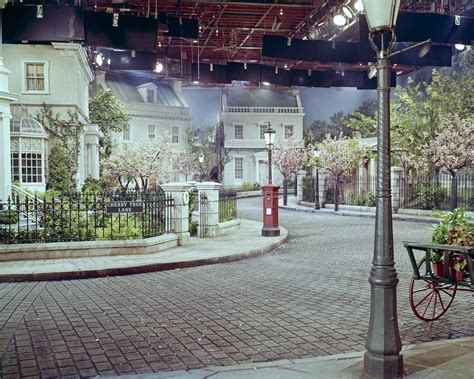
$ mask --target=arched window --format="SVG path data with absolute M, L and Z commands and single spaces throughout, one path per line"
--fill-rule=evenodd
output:
M 13 115 L 10 125 L 11 139 L 11 159 L 12 181 L 21 185 L 33 184 L 40 187 L 45 185 L 45 164 L 46 142 L 48 136 L 43 127 L 38 121 L 28 116 Z

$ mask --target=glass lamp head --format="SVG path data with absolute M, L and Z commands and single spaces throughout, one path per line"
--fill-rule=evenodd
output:
M 272 129 L 270 124 L 269 122 L 265 131 L 264 134 L 266 145 L 270 146 L 274 144 L 275 132 L 276 131 Z
M 368 25 L 370 31 L 374 33 L 382 32 L 392 30 L 395 28 L 396 22 L 401 0 L 362 0 Z

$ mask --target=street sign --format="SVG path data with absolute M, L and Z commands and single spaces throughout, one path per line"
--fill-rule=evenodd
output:
M 144 209 L 143 201 L 114 201 L 106 204 L 106 214 L 121 213 L 143 213 Z

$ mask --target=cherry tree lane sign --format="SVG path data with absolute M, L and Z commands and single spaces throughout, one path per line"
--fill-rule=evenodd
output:
M 106 214 L 123 213 L 143 213 L 144 209 L 144 205 L 142 201 L 114 201 L 106 204 Z

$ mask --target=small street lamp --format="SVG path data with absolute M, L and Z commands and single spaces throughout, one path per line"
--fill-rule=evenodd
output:
M 320 152 L 317 148 L 313 151 L 315 163 L 315 171 L 316 169 L 315 176 L 314 188 L 315 194 L 315 202 L 314 209 L 316 210 L 320 210 L 319 186 L 319 172 L 318 161 L 320 154 Z
M 398 282 L 398 277 L 395 267 L 393 245 L 393 234 L 390 177 L 390 61 L 391 53 L 396 41 L 394 30 L 401 0 L 362 0 L 370 32 L 369 40 L 377 55 L 378 106 L 377 151 L 377 172 L 376 217 L 374 255 L 369 280 L 371 287 L 371 301 L 369 329 L 366 341 L 366 351 L 364 357 L 364 373 L 370 377 L 387 378 L 395 378 L 403 376 L 403 358 L 401 354 L 401 342 L 398 325 L 397 312 L 396 289 Z M 376 46 L 375 36 L 380 36 L 380 48 Z M 388 44 L 384 39 L 387 34 L 391 37 Z
M 274 145 L 275 135 L 275 130 L 272 129 L 270 122 L 268 122 L 264 134 L 266 145 L 268 152 L 269 181 L 267 185 L 262 185 L 263 205 L 263 221 L 262 236 L 267 237 L 280 236 L 278 208 L 279 186 L 272 184 L 272 150 Z
M 267 127 L 264 132 L 265 141 L 268 152 L 268 169 L 269 167 L 268 182 L 270 184 L 272 184 L 272 150 L 274 145 L 275 131 L 275 130 L 271 128 L 271 126 L 270 122 L 268 122 Z
M 203 169 L 202 165 L 204 161 L 204 156 L 201 148 L 200 155 L 198 157 L 200 169 L 200 181 L 202 182 L 203 173 Z

